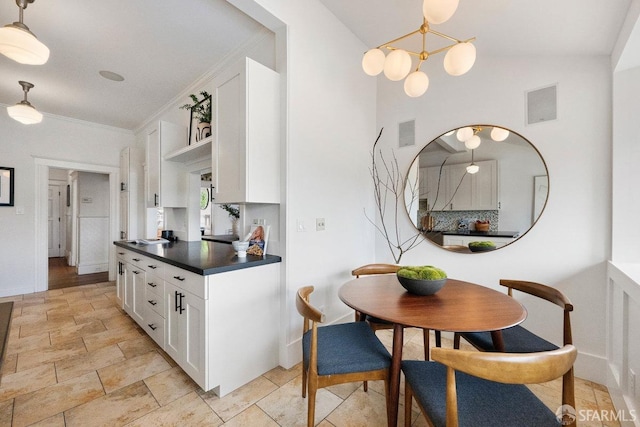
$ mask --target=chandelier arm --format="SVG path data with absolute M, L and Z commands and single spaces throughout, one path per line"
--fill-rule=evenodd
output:
M 448 50 L 460 43 L 464 43 L 475 40 L 475 36 L 473 38 L 456 42 L 456 43 L 440 48 L 433 51 L 427 52 L 429 56 Z
M 409 54 L 417 57 L 420 58 L 421 54 L 422 53 L 406 50 L 407 49 L 402 49 L 403 50 L 404 50 Z M 382 45 L 384 48 L 392 51 L 401 49 L 401 48 L 398 48 L 390 46 L 386 46 Z
M 377 47 L 379 49 L 383 47 L 387 48 L 391 47 L 389 45 L 398 41 L 400 41 L 420 32 L 420 29 L 414 31 L 397 38 L 382 44 Z
M 457 43 L 461 43 L 473 41 L 477 38 L 473 37 L 465 40 L 460 40 L 455 38 L 439 32 L 430 28 L 429 28 L 428 32 L 440 37 L 453 41 Z

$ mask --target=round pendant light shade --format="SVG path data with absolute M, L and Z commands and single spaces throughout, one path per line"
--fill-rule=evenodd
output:
M 470 127 L 464 127 L 457 130 L 456 135 L 457 139 L 462 142 L 466 141 L 474 135 L 474 130 Z
M 386 58 L 382 50 L 377 48 L 368 50 L 365 54 L 362 61 L 362 66 L 365 73 L 371 76 L 375 76 L 379 74 L 383 71 L 385 63 Z
M 430 24 L 440 24 L 445 22 L 453 16 L 458 6 L 459 0 L 424 0 L 423 5 L 423 12 L 424 16 Z
M 384 74 L 389 80 L 398 81 L 406 77 L 411 68 L 411 57 L 404 49 L 397 49 L 389 53 L 384 64 Z
M 8 107 L 7 108 L 8 115 L 12 118 L 24 124 L 33 124 L 42 122 L 43 115 L 32 106 L 27 99 L 27 95 L 30 89 L 34 87 L 34 84 L 24 81 L 19 81 L 19 83 L 22 87 L 24 94 L 24 99 L 16 105 Z
M 464 141 L 465 145 L 466 148 L 471 150 L 475 149 L 479 147 L 481 143 L 481 138 L 477 135 L 472 135 L 470 138 Z
M 0 53 L 21 64 L 36 65 L 41 65 L 47 62 L 50 54 L 49 49 L 42 43 L 30 32 L 10 24 L 0 28 Z
M 479 166 L 474 163 L 473 163 L 466 167 L 466 169 L 467 173 L 472 174 L 474 174 L 478 172 L 479 170 Z
M 420 71 L 415 71 L 409 74 L 404 83 L 404 89 L 406 94 L 411 97 L 418 97 L 424 94 L 428 88 L 429 84 L 429 78 L 424 72 Z
M 459 76 L 464 74 L 472 68 L 475 62 L 476 56 L 476 50 L 474 45 L 468 41 L 463 43 L 459 43 L 450 49 L 445 56 L 444 61 L 444 67 L 447 73 L 453 76 Z
M 508 137 L 510 133 L 509 131 L 502 128 L 496 127 L 494 127 L 491 132 L 491 138 L 495 141 L 499 142 L 503 141 Z
M 33 106 L 20 103 L 13 106 L 7 107 L 8 115 L 12 118 L 24 124 L 34 124 L 42 122 L 43 115 L 34 108 Z

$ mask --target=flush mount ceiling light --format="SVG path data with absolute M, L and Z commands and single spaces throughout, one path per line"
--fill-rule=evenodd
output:
M 8 115 L 14 119 L 24 124 L 33 124 L 42 122 L 43 115 L 34 108 L 27 100 L 27 94 L 30 89 L 34 87 L 34 85 L 28 82 L 23 81 L 19 81 L 19 83 L 22 87 L 24 92 L 24 99 L 19 103 L 14 106 L 7 107 Z
M 471 43 L 475 38 L 460 40 L 431 29 L 430 24 L 439 24 L 448 20 L 456 11 L 458 4 L 458 0 L 423 0 L 423 23 L 419 29 L 390 41 L 367 51 L 363 57 L 362 64 L 363 69 L 368 75 L 375 76 L 383 72 L 389 80 L 398 81 L 406 78 L 404 85 L 405 93 L 411 97 L 418 97 L 425 93 L 429 84 L 428 76 L 420 68 L 423 62 L 427 60 L 431 55 L 447 51 L 444 60 L 444 67 L 447 73 L 453 76 L 463 75 L 471 69 L 476 59 L 476 47 Z M 414 52 L 391 46 L 393 44 L 417 34 L 421 34 L 422 40 L 422 52 Z M 429 52 L 426 48 L 426 36 L 430 33 L 454 43 Z M 418 57 L 417 67 L 410 73 L 412 66 L 411 56 Z M 392 51 L 385 57 L 383 49 Z
M 119 82 L 120 82 L 124 81 L 124 77 L 114 72 L 106 70 L 101 70 L 103 71 L 99 71 L 99 73 L 103 78 L 114 81 Z
M 33 3 L 35 0 L 16 0 L 19 10 L 19 21 L 6 25 L 0 29 L 0 53 L 1 53 L 19 63 L 33 65 L 41 65 L 47 62 L 51 51 L 41 42 L 35 36 L 23 22 L 23 13 L 29 3 Z
M 456 136 L 459 141 L 464 142 L 467 149 L 473 150 L 479 147 L 481 143 L 481 139 L 478 134 L 483 129 L 480 125 L 475 127 L 464 127 L 457 130 Z M 494 127 L 490 133 L 492 140 L 499 142 L 504 141 L 509 136 L 510 132 L 504 128 Z

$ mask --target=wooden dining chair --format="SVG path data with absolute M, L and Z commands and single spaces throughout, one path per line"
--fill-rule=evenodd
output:
M 383 380 L 387 404 L 389 400 L 389 371 L 391 360 L 390 354 L 377 337 L 372 329 L 363 322 L 357 322 L 317 327 L 326 320 L 324 314 L 310 304 L 310 295 L 314 289 L 313 285 L 298 289 L 296 300 L 296 308 L 304 319 L 302 344 L 303 348 L 302 381 L 302 398 L 306 397 L 307 387 L 309 394 L 307 427 L 314 426 L 316 393 L 318 389 L 337 384 L 365 381 Z
M 578 352 L 573 345 L 567 345 L 559 349 L 542 352 L 513 354 L 481 352 L 439 348 L 432 350 L 432 361 L 402 361 L 402 367 L 405 377 L 405 427 L 411 426 L 412 401 L 414 397 L 429 424 L 434 427 L 483 426 L 546 426 L 575 425 L 575 411 L 562 406 L 561 420 L 524 384 L 535 384 L 554 380 L 571 370 Z
M 402 266 L 390 264 L 378 263 L 365 265 L 352 270 L 352 275 L 358 278 L 364 275 L 389 274 L 395 274 Z M 374 331 L 382 329 L 393 329 L 393 324 L 385 320 L 375 317 L 363 314 L 355 311 L 356 320 L 366 320 Z M 425 357 L 425 360 L 429 360 L 429 346 L 430 340 L 429 329 L 423 329 L 423 341 Z M 435 332 L 435 345 L 440 348 L 441 345 L 441 332 L 436 330 Z
M 563 346 L 572 344 L 572 334 L 570 318 L 570 312 L 573 311 L 573 306 L 567 297 L 560 290 L 539 283 L 516 280 L 501 279 L 499 284 L 508 288 L 508 295 L 513 297 L 513 289 L 538 297 L 557 305 L 563 309 Z M 522 326 L 518 325 L 501 331 L 505 353 L 529 353 L 546 351 L 558 349 L 558 346 L 533 333 Z M 497 351 L 494 346 L 490 332 L 474 332 L 470 333 L 455 333 L 454 338 L 454 348 L 458 349 L 460 345 L 460 338 L 463 338 L 480 351 Z M 572 368 L 563 376 L 563 403 L 575 407 L 574 397 L 568 398 L 574 395 L 574 376 Z

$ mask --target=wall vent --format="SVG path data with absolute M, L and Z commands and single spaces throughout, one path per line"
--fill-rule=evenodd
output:
M 557 85 L 554 85 L 526 92 L 526 124 L 528 125 L 557 119 Z
M 399 123 L 398 127 L 399 135 L 398 133 L 399 141 L 399 147 L 404 147 L 411 146 L 415 145 L 415 120 L 411 120 L 405 122 Z

